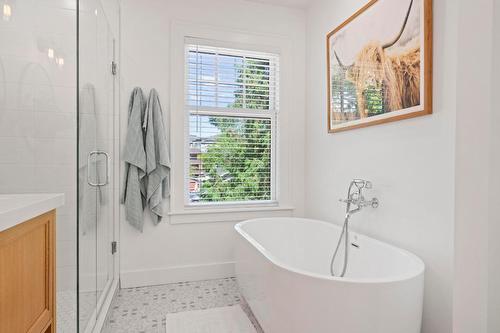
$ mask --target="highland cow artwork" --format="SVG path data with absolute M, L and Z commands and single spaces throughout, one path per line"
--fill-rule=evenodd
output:
M 327 35 L 328 107 L 328 132 L 338 132 L 432 113 L 432 0 L 372 0 L 337 28 Z

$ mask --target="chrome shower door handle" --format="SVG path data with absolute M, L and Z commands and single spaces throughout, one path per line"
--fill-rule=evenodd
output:
M 99 155 L 100 154 L 105 156 L 105 163 L 106 171 L 105 173 L 106 177 L 104 182 L 101 186 L 107 185 L 109 184 L 110 174 L 110 165 L 109 167 L 110 162 L 110 158 L 108 153 L 103 151 L 99 151 Z
M 89 186 L 96 187 L 100 185 L 91 181 L 91 162 L 92 156 L 97 155 L 97 151 L 90 151 L 87 157 L 87 182 Z
M 103 151 L 92 151 L 88 154 L 87 161 L 87 182 L 90 186 L 95 187 L 104 186 L 108 184 L 109 184 L 110 175 L 109 160 L 110 162 L 109 154 Z M 90 168 L 92 156 L 96 156 L 96 164 L 97 162 L 97 156 L 99 156 L 100 155 L 104 155 L 105 157 L 105 163 L 106 169 L 105 178 L 104 182 L 92 182 L 90 172 L 91 168 Z M 97 175 L 98 173 L 97 170 L 97 166 L 96 169 L 96 176 L 98 179 Z

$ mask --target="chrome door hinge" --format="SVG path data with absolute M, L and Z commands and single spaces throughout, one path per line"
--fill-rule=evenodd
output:
M 112 241 L 111 244 L 111 253 L 114 254 L 117 252 L 117 243 L 116 241 Z
M 116 75 L 117 73 L 117 63 L 114 61 L 112 61 L 111 66 L 111 71 L 113 75 Z

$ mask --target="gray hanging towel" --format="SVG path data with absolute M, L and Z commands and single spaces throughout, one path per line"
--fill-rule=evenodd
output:
M 145 116 L 146 106 L 146 102 L 141 88 L 134 88 L 130 99 L 128 113 L 128 125 L 123 156 L 125 163 L 125 174 L 123 190 L 121 197 L 121 203 L 125 205 L 125 216 L 127 221 L 133 226 L 142 232 L 143 228 L 143 213 L 146 202 L 146 157 L 144 135 L 142 128 L 142 122 Z
M 145 141 L 147 166 L 146 168 L 147 176 L 147 194 L 146 198 L 152 213 L 153 223 L 158 224 L 164 215 L 163 208 L 163 199 L 167 197 L 170 193 L 169 188 L 170 160 L 167 139 L 167 133 L 164 125 L 162 111 L 157 91 L 152 89 L 149 96 L 146 114 L 143 125 L 146 135 Z

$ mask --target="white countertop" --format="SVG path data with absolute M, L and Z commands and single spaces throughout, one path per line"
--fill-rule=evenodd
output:
M 57 208 L 64 204 L 64 194 L 52 193 L 54 194 L 0 194 L 0 232 L 24 222 L 30 219 Z

